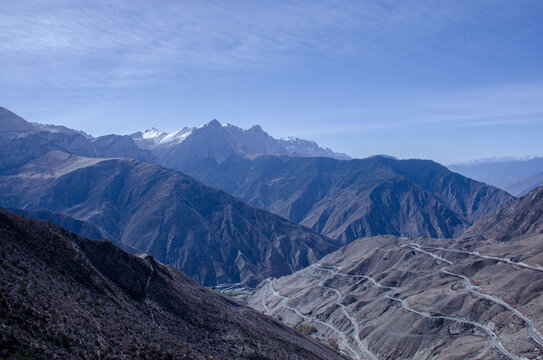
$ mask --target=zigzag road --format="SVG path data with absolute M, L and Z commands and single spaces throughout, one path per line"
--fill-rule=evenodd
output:
M 350 316 L 346 310 L 344 305 L 341 302 L 342 298 L 342 294 L 339 290 L 332 287 L 322 285 L 322 281 L 320 284 L 323 288 L 332 290 L 336 293 L 337 297 L 335 302 L 341 309 L 346 318 L 352 323 L 353 327 L 353 337 L 355 341 L 359 347 L 366 356 L 372 360 L 377 360 L 377 358 L 367 350 L 359 338 L 359 334 L 358 325 L 355 319 Z
M 506 349 L 503 346 L 499 341 L 495 333 L 484 325 L 476 322 L 440 315 L 432 314 L 415 310 L 409 307 L 404 299 L 393 297 L 388 294 L 388 291 L 396 288 L 393 287 L 382 285 L 377 281 L 371 277 L 366 275 L 357 275 L 343 274 L 329 269 L 328 266 L 324 266 L 317 264 L 312 265 L 312 266 L 339 276 L 359 278 L 364 278 L 369 280 L 376 286 L 380 288 L 387 289 L 387 293 L 383 294 L 386 299 L 392 300 L 400 303 L 403 309 L 424 317 L 429 318 L 439 319 L 439 318 L 467 324 L 483 329 L 490 337 L 495 347 L 505 355 L 514 360 L 519 360 L 521 359 L 511 353 Z M 445 262 L 449 264 L 453 263 L 436 255 L 429 253 L 429 254 L 437 259 Z
M 481 329 L 489 335 L 494 346 L 502 353 L 508 357 L 515 360 L 521 359 L 510 352 L 503 346 L 494 332 L 486 326 L 477 322 L 421 311 L 409 307 L 404 299 L 393 297 L 387 293 L 396 288 L 394 287 L 383 285 L 376 280 L 372 276 L 346 274 L 340 273 L 341 267 L 330 265 L 313 264 L 311 267 L 327 272 L 335 276 L 358 278 L 362 278 L 368 280 L 375 286 L 385 290 L 384 298 L 400 303 L 401 307 L 405 310 L 426 318 L 449 320 L 471 325 Z M 340 291 L 332 287 L 323 285 L 323 280 L 317 285 L 335 292 L 337 297 L 334 303 L 340 307 L 343 314 L 353 324 L 353 339 L 362 352 L 356 351 L 348 342 L 345 333 L 331 325 L 317 319 L 302 314 L 296 309 L 287 305 L 288 297 L 282 296 L 275 290 L 271 281 L 269 281 L 269 287 L 274 295 L 282 299 L 279 305 L 284 307 L 296 313 L 301 318 L 316 322 L 331 329 L 340 335 L 343 343 L 348 350 L 358 358 L 365 358 L 373 360 L 377 360 L 377 358 L 365 348 L 359 336 L 359 332 L 358 325 L 355 319 L 346 311 L 345 306 L 341 303 L 342 295 Z M 528 326 L 530 336 L 537 344 L 543 347 L 543 341 L 536 330 L 532 321 L 513 307 L 502 300 L 476 290 L 477 287 L 472 284 L 469 278 L 461 274 L 454 273 L 446 269 L 446 268 L 454 263 L 429 251 L 423 250 L 422 247 L 415 243 L 408 243 L 400 246 L 406 246 L 416 251 L 427 254 L 438 260 L 447 264 L 439 270 L 443 273 L 463 279 L 468 290 L 476 295 L 503 306 L 524 321 Z M 423 247 L 442 251 L 459 252 L 502 261 L 541 272 L 541 270 L 527 264 L 514 262 L 508 259 L 482 255 L 474 252 L 465 252 L 440 248 Z M 263 292 L 262 305 L 268 314 L 270 310 L 266 303 L 265 298 Z
M 403 309 L 427 318 L 440 319 L 450 320 L 471 325 L 483 329 L 490 336 L 493 343 L 501 352 L 512 359 L 520 360 L 520 358 L 512 354 L 507 350 L 503 346 L 499 341 L 495 333 L 485 326 L 479 323 L 471 321 L 450 317 L 441 315 L 437 315 L 424 312 L 421 312 L 411 308 L 407 305 L 405 300 L 389 296 L 388 294 L 384 294 L 386 298 L 400 303 Z
M 279 305 L 296 313 L 300 317 L 309 321 L 313 321 L 330 329 L 337 333 L 341 337 L 342 341 L 345 346 L 357 359 L 361 359 L 361 355 L 351 346 L 350 346 L 344 333 L 340 330 L 329 324 L 315 318 L 301 314 L 298 309 L 291 307 L 287 305 L 288 297 L 282 296 L 275 290 L 273 286 L 273 282 L 275 282 L 275 279 L 271 280 L 272 281 L 268 280 L 269 287 L 273 294 L 273 295 L 282 299 Z
M 422 249 L 430 249 L 443 251 L 447 252 L 464 254 L 471 255 L 483 258 L 496 260 L 499 261 L 525 268 L 540 272 L 543 272 L 543 268 L 538 265 L 531 265 L 521 262 L 517 262 L 510 259 L 492 256 L 481 254 L 478 252 L 474 252 L 466 251 L 437 247 L 423 246 L 414 242 L 411 242 L 407 245 L 413 245 L 418 247 Z
M 422 249 L 418 244 L 411 243 L 406 245 L 414 250 L 427 254 L 440 261 L 447 263 L 448 265 L 440 269 L 441 272 L 453 276 L 462 278 L 464 281 L 467 289 L 471 292 L 477 295 L 500 305 L 506 308 L 518 317 L 522 319 L 528 326 L 529 333 L 533 340 L 543 348 L 543 339 L 538 334 L 532 321 L 509 304 L 502 300 L 476 290 L 477 286 L 474 286 L 469 278 L 461 274 L 453 273 L 445 268 L 454 263 L 428 251 Z M 441 248 L 434 248 L 440 250 L 444 250 Z

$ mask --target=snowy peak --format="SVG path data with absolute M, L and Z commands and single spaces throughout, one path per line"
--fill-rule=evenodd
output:
M 292 136 L 287 136 L 289 137 L 282 137 L 281 140 L 287 142 L 295 142 L 300 139 L 297 138 Z
M 144 132 L 139 132 L 131 135 L 138 146 L 162 154 L 160 157 L 169 157 L 168 161 L 163 162 L 170 164 L 175 153 L 175 157 L 188 156 L 193 160 L 202 160 L 213 157 L 215 161 L 222 161 L 232 154 L 244 157 L 252 157 L 260 155 L 282 155 L 308 157 L 328 157 L 340 159 L 351 159 L 348 155 L 334 152 L 327 148 L 322 148 L 315 142 L 292 137 L 276 139 L 264 131 L 260 125 L 255 125 L 248 129 L 243 129 L 231 124 L 221 124 L 218 120 L 214 119 L 208 123 L 192 128 L 185 127 L 171 134 L 152 128 Z M 185 149 L 178 148 L 180 146 Z
M 178 144 L 185 140 L 193 131 L 195 129 L 186 127 L 184 128 L 179 130 L 173 133 L 169 134 L 163 133 L 165 136 L 161 137 L 159 142 L 157 143 L 162 144 Z
M 153 127 L 147 130 L 143 133 L 142 134 L 142 138 L 148 139 L 152 139 L 157 137 L 164 133 L 162 133 L 162 132 L 157 129 Z
M 178 144 L 187 138 L 194 129 L 186 127 L 175 132 L 170 134 L 165 132 L 162 132 L 157 129 L 153 127 L 149 129 L 144 132 L 138 132 L 130 135 L 132 138 L 140 148 L 151 149 L 165 145 Z

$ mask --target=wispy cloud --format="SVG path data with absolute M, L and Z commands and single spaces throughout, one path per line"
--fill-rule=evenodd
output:
M 444 130 L 454 128 L 476 128 L 505 127 L 519 125 L 543 124 L 543 82 L 502 86 L 481 87 L 469 90 L 436 92 L 429 94 L 399 95 L 391 101 L 394 105 L 381 105 L 371 104 L 334 108 L 318 108 L 296 114 L 285 114 L 291 123 L 274 128 L 279 136 L 289 133 L 304 137 L 328 134 L 385 133 L 391 130 L 423 128 L 439 128 Z M 330 122 L 331 118 L 339 121 Z M 308 128 L 307 123 L 313 124 Z
M 0 53 L 3 69 L 2 76 L 15 81 L 33 80 L 105 85 L 121 85 L 128 82 L 149 81 L 156 77 L 187 76 L 195 72 L 221 71 L 225 72 L 270 69 L 295 64 L 302 66 L 307 63 L 330 62 L 343 57 L 370 58 L 383 48 L 406 49 L 414 46 L 413 38 L 436 36 L 426 30 L 438 31 L 474 6 L 457 7 L 442 1 L 404 1 L 392 3 L 374 0 L 361 2 L 325 1 L 278 1 L 264 3 L 244 1 L 137 1 L 51 1 L 13 0 L 3 4 L 0 20 Z M 53 71 L 56 76 L 43 76 Z

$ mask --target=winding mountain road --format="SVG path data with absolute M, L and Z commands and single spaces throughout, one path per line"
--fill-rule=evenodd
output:
M 343 297 L 341 290 L 323 283 L 328 279 L 335 277 L 365 279 L 378 288 L 383 290 L 382 296 L 385 300 L 398 302 L 404 310 L 426 318 L 447 320 L 469 325 L 481 329 L 489 336 L 493 346 L 504 355 L 511 359 L 521 360 L 521 358 L 507 350 L 500 340 L 497 334 L 487 326 L 479 322 L 428 312 L 410 307 L 405 299 L 400 298 L 398 294 L 391 295 L 393 290 L 397 290 L 397 287 L 384 285 L 371 276 L 366 275 L 341 273 L 342 268 L 334 265 L 315 263 L 309 267 L 328 273 L 331 277 L 322 278 L 316 277 L 319 281 L 316 285 L 328 290 L 332 291 L 337 295 L 333 303 L 338 306 L 345 317 L 352 325 L 352 340 L 350 340 L 351 334 L 343 331 L 329 324 L 315 318 L 303 314 L 297 309 L 288 305 L 289 298 L 281 295 L 274 288 L 275 279 L 268 281 L 269 287 L 273 295 L 281 299 L 278 305 L 290 310 L 303 319 L 315 322 L 332 330 L 338 334 L 346 350 L 353 354 L 357 358 L 362 359 L 377 360 L 376 356 L 371 353 L 364 345 L 360 337 L 358 324 L 355 318 L 350 314 L 342 303 Z M 496 297 L 484 293 L 478 290 L 478 286 L 474 285 L 468 277 L 462 274 L 456 273 L 448 269 L 454 262 L 434 252 L 444 251 L 454 253 L 462 253 L 500 261 L 536 271 L 543 271 L 542 269 L 520 262 L 516 262 L 509 259 L 483 255 L 476 252 L 472 252 L 433 247 L 422 246 L 413 242 L 400 245 L 400 247 L 407 247 L 414 251 L 426 254 L 445 264 L 439 271 L 445 274 L 462 279 L 467 290 L 474 295 L 485 299 L 502 306 L 526 323 L 530 337 L 539 347 L 543 347 L 543 339 L 532 320 L 508 303 Z M 272 311 L 266 302 L 265 291 L 262 295 L 262 305 L 267 314 Z M 358 350 L 351 345 L 353 340 L 357 346 Z
M 345 347 L 358 359 L 362 358 L 361 354 L 359 353 L 348 343 L 346 335 L 340 330 L 333 326 L 329 324 L 317 319 L 303 314 L 297 309 L 287 305 L 288 297 L 282 296 L 274 289 L 273 284 L 275 281 L 275 279 L 271 280 L 272 281 L 268 280 L 269 287 L 272 292 L 274 296 L 281 298 L 281 301 L 279 305 L 296 313 L 301 318 L 306 320 L 313 321 L 330 329 L 337 333 L 341 339 Z M 374 357 L 372 360 L 376 360 Z
M 424 250 L 417 244 L 410 243 L 407 246 L 414 250 L 427 254 L 440 261 L 447 263 L 448 265 L 440 269 L 440 271 L 446 274 L 457 277 L 462 278 L 464 281 L 467 289 L 474 294 L 503 306 L 525 322 L 528 326 L 528 330 L 531 337 L 537 344 L 543 347 L 543 340 L 535 328 L 533 321 L 509 304 L 500 299 L 476 290 L 478 287 L 472 284 L 471 280 L 467 276 L 452 272 L 446 269 L 448 266 L 453 264 L 452 262 L 428 251 Z M 444 250 L 441 248 L 434 248 L 440 250 Z
M 375 286 L 388 290 L 383 296 L 387 299 L 399 302 L 404 309 L 411 312 L 427 318 L 439 318 L 462 323 L 470 324 L 483 330 L 489 335 L 495 347 L 505 355 L 514 360 L 520 360 L 520 358 L 509 352 L 500 342 L 497 336 L 494 332 L 484 325 L 476 322 L 446 316 L 427 313 L 416 310 L 409 307 L 404 299 L 393 297 L 388 294 L 389 291 L 396 288 L 383 285 L 370 276 L 364 275 L 357 275 L 343 274 L 329 269 L 329 266 L 325 266 L 318 264 L 313 264 L 312 266 L 339 276 L 364 278 L 370 280 Z M 450 265 L 453 265 L 450 261 L 431 253 L 421 250 L 421 252 L 426 253 L 431 256 Z M 473 287 L 467 278 L 469 284 Z
M 337 297 L 334 302 L 341 308 L 342 312 L 346 318 L 350 321 L 353 326 L 353 337 L 360 349 L 366 356 L 372 360 L 378 360 L 363 344 L 359 336 L 358 325 L 356 321 L 353 317 L 349 315 L 344 306 L 341 302 L 342 298 L 342 294 L 339 290 L 332 287 L 323 285 L 321 280 L 319 285 L 326 289 L 332 290 L 336 293 Z
M 514 355 L 504 348 L 502 344 L 499 341 L 495 333 L 486 326 L 476 322 L 440 315 L 432 314 L 424 312 L 418 311 L 409 307 L 404 299 L 400 299 L 395 297 L 392 297 L 385 293 L 386 298 L 400 303 L 402 308 L 406 310 L 424 317 L 428 318 L 439 319 L 443 319 L 468 324 L 479 328 L 483 330 L 490 336 L 493 343 L 502 353 L 512 359 L 517 360 L 521 360 L 520 358 Z
M 346 274 L 342 273 L 330 269 L 328 268 L 333 266 L 317 264 L 312 264 L 311 267 L 314 267 L 331 273 L 337 276 L 348 277 L 359 278 L 363 278 L 368 280 L 374 284 L 377 287 L 385 289 L 395 289 L 395 287 L 388 286 L 384 285 L 381 285 L 380 283 L 370 276 L 365 275 L 353 274 Z M 341 269 L 340 267 L 334 266 L 333 268 Z
M 485 255 L 478 252 L 467 251 L 437 247 L 424 246 L 414 242 L 408 243 L 420 248 L 437 250 L 447 252 L 464 254 L 471 255 L 483 258 L 496 260 L 521 267 L 540 272 L 543 272 L 543 268 L 538 265 L 531 265 L 521 262 L 517 262 L 507 258 L 503 258 L 494 256 Z

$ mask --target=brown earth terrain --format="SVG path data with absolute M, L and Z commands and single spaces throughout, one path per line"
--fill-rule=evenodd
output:
M 543 188 L 538 188 L 512 204 L 482 220 L 468 231 L 468 236 L 458 239 L 412 239 L 387 236 L 360 239 L 322 259 L 318 263 L 285 277 L 265 280 L 247 301 L 249 305 L 275 317 L 289 325 L 311 327 L 313 336 L 324 341 L 335 341 L 346 354 L 356 358 L 371 359 L 538 359 L 543 358 L 543 229 L 541 225 L 543 198 Z M 486 231 L 488 236 L 478 234 Z

